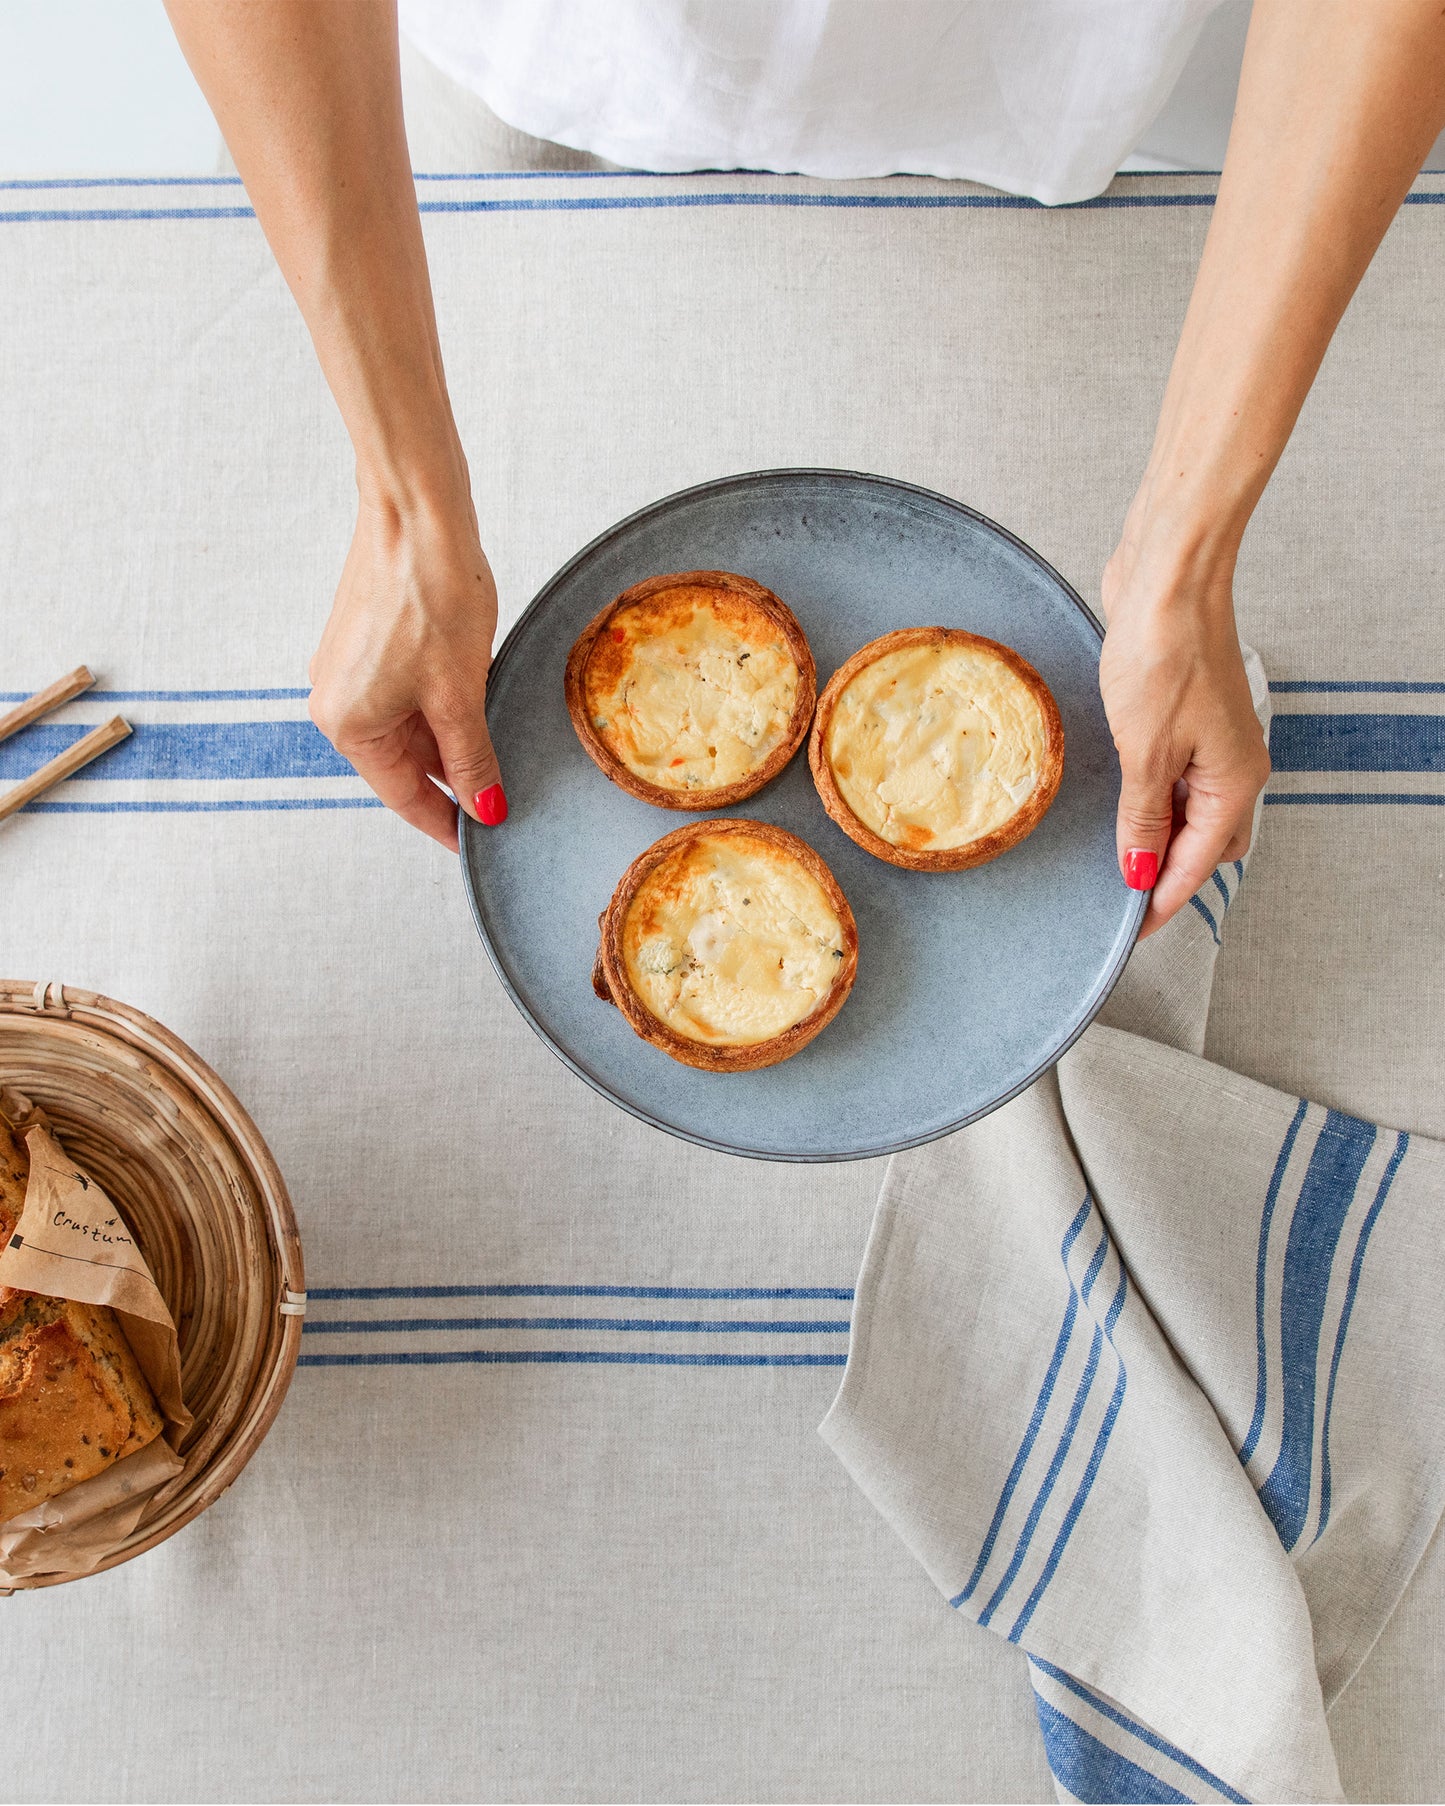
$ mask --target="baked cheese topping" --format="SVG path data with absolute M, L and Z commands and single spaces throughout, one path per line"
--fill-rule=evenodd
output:
M 1031 689 L 1008 665 L 978 647 L 946 644 L 911 646 L 888 652 L 858 672 L 837 697 L 826 737 L 826 754 L 841 796 L 862 823 L 891 844 L 917 851 L 954 849 L 1001 828 L 1031 796 L 1042 771 L 1046 737 L 1045 718 Z
M 603 630 L 589 657 L 583 691 L 593 729 L 618 761 L 638 777 L 667 790 L 712 790 L 740 781 L 762 764 L 787 736 L 800 676 L 781 629 L 765 612 L 742 597 L 699 587 L 679 586 L 618 611 Z
M 753 1045 L 778 1035 L 813 1013 L 826 998 L 844 964 L 843 931 L 823 887 L 796 859 L 766 841 L 738 833 L 687 841 L 649 874 L 629 908 L 622 934 L 623 954 L 631 984 L 649 1011 L 678 1035 L 705 1044 Z

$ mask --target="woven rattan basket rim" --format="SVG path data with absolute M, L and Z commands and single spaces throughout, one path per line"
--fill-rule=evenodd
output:
M 277 1307 L 291 1294 L 305 1297 L 304 1263 L 292 1205 L 281 1172 L 254 1122 L 224 1081 L 185 1042 L 143 1011 L 95 992 L 45 981 L 0 980 L 0 1015 L 66 1021 L 129 1045 L 189 1091 L 216 1120 L 248 1167 L 264 1207 L 268 1237 L 278 1272 Z M 129 1560 L 166 1540 L 212 1505 L 242 1471 L 273 1424 L 294 1375 L 302 1332 L 302 1316 L 281 1315 L 271 1365 L 250 1394 L 228 1438 L 203 1470 L 187 1481 L 182 1504 L 155 1524 L 145 1524 L 91 1572 L 101 1572 Z M 28 1590 L 86 1576 L 56 1574 L 17 1579 L 13 1590 Z

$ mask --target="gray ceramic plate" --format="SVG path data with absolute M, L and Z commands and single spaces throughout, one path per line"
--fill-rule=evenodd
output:
M 613 527 L 572 559 L 543 589 L 506 638 L 491 671 L 487 716 L 504 768 L 511 815 L 501 831 L 464 821 L 462 868 L 478 929 L 503 983 L 535 1031 L 582 1079 L 642 1120 L 713 1149 L 766 1158 L 818 1162 L 880 1155 L 934 1139 L 997 1107 L 1054 1062 L 1099 1009 L 1135 941 L 1145 899 L 1123 887 L 1115 859 L 1116 758 L 1097 691 L 1100 627 L 1075 593 L 1047 564 L 1000 527 L 953 501 L 897 481 L 828 470 L 785 470 L 726 478 L 665 498 Z M 691 817 L 650 807 L 609 784 L 580 748 L 564 704 L 563 671 L 574 637 L 602 605 L 644 575 L 700 568 L 734 569 L 771 587 L 795 610 L 816 656 L 819 686 L 859 645 L 901 625 L 940 624 L 974 630 L 1015 647 L 1041 671 L 1062 709 L 1066 747 L 1063 786 L 1039 829 L 1004 857 L 970 872 L 912 875 L 859 850 L 823 812 L 802 750 L 779 779 L 730 813 L 769 820 L 808 839 L 832 868 L 857 917 L 860 951 L 856 987 L 838 1019 L 791 1061 L 754 1074 L 714 1074 L 681 1066 L 635 1036 L 618 1010 L 594 997 L 590 983 L 599 914 L 633 856 Z

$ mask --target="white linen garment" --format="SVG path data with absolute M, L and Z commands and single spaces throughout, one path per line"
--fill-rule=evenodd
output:
M 665 171 L 746 168 L 846 179 L 908 173 L 971 179 L 1050 204 L 1080 201 L 1101 193 L 1164 105 L 1216 0 L 400 0 L 402 30 L 425 55 L 512 126 L 634 169 Z

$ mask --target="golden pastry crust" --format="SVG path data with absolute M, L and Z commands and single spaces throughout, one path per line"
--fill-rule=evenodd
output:
M 856 976 L 858 947 L 856 925 L 848 903 L 827 865 L 808 844 L 772 824 L 740 819 L 710 819 L 675 830 L 644 851 L 626 870 L 599 921 L 600 943 L 592 981 L 597 994 L 616 1004 L 639 1036 L 684 1065 L 717 1072 L 749 1071 L 776 1064 L 798 1052 L 830 1023 L 845 1003 Z M 739 889 L 738 873 L 752 874 L 775 895 L 757 898 L 796 940 L 800 983 L 783 999 L 783 980 L 765 996 L 749 997 L 749 960 L 733 960 L 739 972 L 727 981 L 744 1019 L 731 1039 L 727 1028 L 700 1027 L 695 1035 L 682 1033 L 650 1007 L 643 994 L 649 938 L 662 914 L 693 909 L 698 881 L 711 882 L 715 866 L 728 874 L 713 887 Z M 733 902 L 751 908 L 752 896 L 724 897 L 720 909 L 697 918 L 697 926 L 725 952 L 703 963 L 717 969 L 733 945 L 746 938 L 751 962 L 785 963 L 773 942 L 742 935 L 729 915 Z M 787 1010 L 816 989 L 816 974 L 823 962 L 832 971 L 816 1002 L 779 1032 L 748 1039 L 769 1007 Z M 795 903 L 817 918 L 811 925 L 796 918 Z
M 627 792 L 659 807 L 701 812 L 732 805 L 754 794 L 783 770 L 806 737 L 816 698 L 816 667 L 797 618 L 776 595 L 751 579 L 726 571 L 696 571 L 650 577 L 622 592 L 590 621 L 571 648 L 565 675 L 566 705 L 582 746 L 605 776 Z
M 22 1214 L 28 1179 L 28 1157 L 20 1148 L 3 1117 L 0 1117 L 0 1250 L 6 1246 Z M 11 1288 L 0 1285 L 0 1307 L 17 1294 Z
M 0 1310 L 0 1522 L 63 1492 L 151 1443 L 165 1427 L 154 1398 L 110 1309 L 14 1291 Z
M 818 794 L 828 814 L 856 844 L 883 861 L 914 871 L 962 870 L 986 863 L 1018 844 L 1037 826 L 1056 796 L 1063 773 L 1064 734 L 1056 701 L 1038 671 L 1011 648 L 980 636 L 939 626 L 897 630 L 863 646 L 833 674 L 819 699 L 809 743 L 809 762 Z M 1021 685 L 1036 705 L 1040 715 L 1037 767 L 1031 789 L 1011 815 L 977 836 L 955 846 L 928 845 L 933 836 L 925 829 L 907 829 L 912 845 L 888 840 L 863 821 L 842 793 L 834 767 L 833 727 L 840 696 L 871 666 L 892 655 L 916 651 L 944 654 L 954 649 L 980 654 L 1002 667 L 1001 678 L 1012 690 Z

